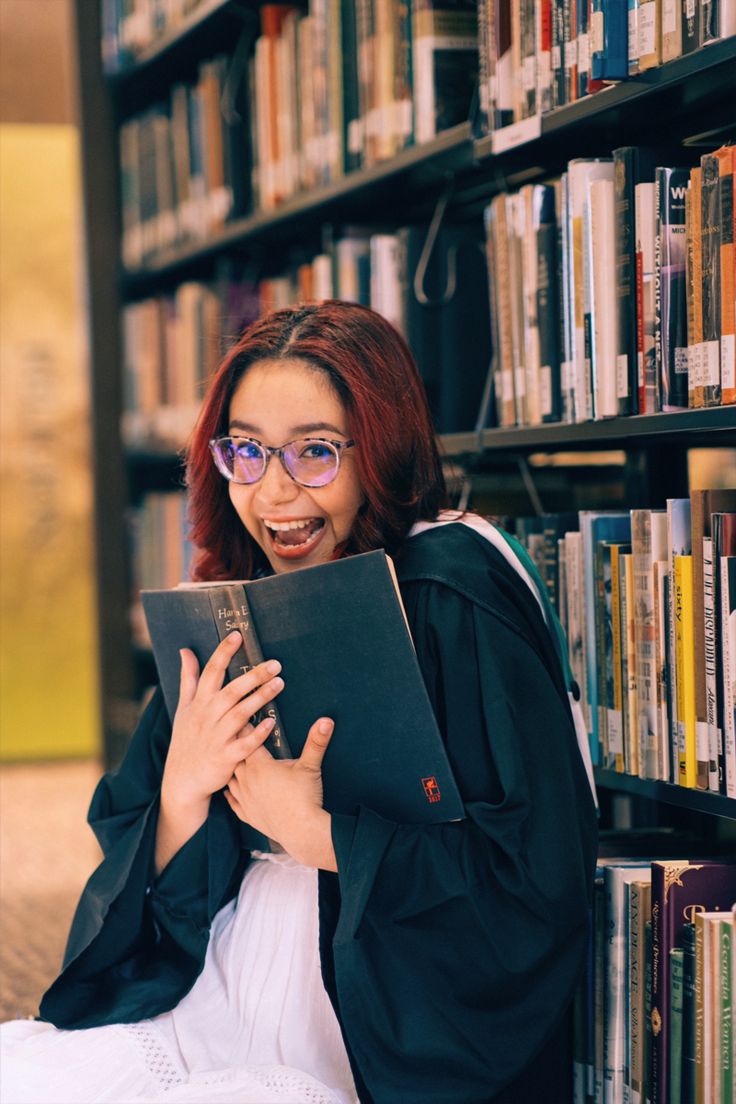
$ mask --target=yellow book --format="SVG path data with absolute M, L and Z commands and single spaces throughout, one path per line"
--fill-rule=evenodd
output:
M 675 645 L 678 733 L 679 784 L 692 788 L 696 786 L 697 774 L 694 668 L 694 631 L 692 569 L 692 555 L 674 556 L 675 610 Z

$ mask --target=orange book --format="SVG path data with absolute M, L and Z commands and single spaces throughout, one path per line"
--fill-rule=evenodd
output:
M 736 293 L 736 253 L 733 212 L 734 208 L 734 179 L 736 175 L 736 147 L 726 146 L 716 151 L 715 155 L 719 160 L 719 187 L 721 222 L 720 253 L 721 389 L 721 404 L 736 404 L 736 306 L 734 297 Z

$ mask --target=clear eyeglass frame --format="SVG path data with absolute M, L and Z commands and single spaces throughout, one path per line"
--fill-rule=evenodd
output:
M 240 485 L 251 485 L 258 482 L 265 474 L 272 456 L 278 456 L 284 470 L 296 484 L 309 488 L 317 488 L 325 486 L 334 481 L 338 474 L 342 452 L 355 446 L 354 440 L 342 441 L 318 437 L 296 438 L 280 446 L 265 446 L 255 438 L 224 435 L 209 440 L 209 446 L 215 465 L 222 476 L 230 482 Z M 319 477 L 309 481 L 296 475 L 289 465 L 294 465 L 298 468 L 299 455 L 294 455 L 294 445 L 325 445 L 332 456 L 334 462 L 324 470 Z M 237 478 L 234 471 L 229 468 L 223 450 L 230 444 L 237 446 L 250 445 L 260 454 L 261 463 L 259 472 L 251 479 Z

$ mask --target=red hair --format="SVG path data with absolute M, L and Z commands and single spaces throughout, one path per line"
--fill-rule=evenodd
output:
M 395 557 L 413 524 L 419 520 L 433 520 L 445 502 L 445 485 L 433 427 L 421 378 L 405 340 L 382 316 L 364 306 L 336 300 L 278 310 L 250 325 L 222 362 L 211 383 L 188 450 L 187 465 L 192 540 L 198 550 L 192 570 L 195 580 L 249 578 L 268 564 L 263 553 L 242 524 L 230 501 L 227 482 L 216 470 L 209 451 L 209 440 L 228 432 L 230 401 L 248 367 L 260 360 L 295 359 L 306 361 L 326 374 L 346 410 L 349 434 L 357 443 L 355 454 L 360 482 L 366 498 L 341 554 L 351 554 L 382 548 Z

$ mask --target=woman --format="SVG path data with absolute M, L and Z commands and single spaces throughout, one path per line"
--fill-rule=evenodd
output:
M 72 927 L 63 972 L 42 999 L 42 1023 L 8 1027 L 13 1100 L 191 1100 L 270 1100 L 460 1104 L 567 1100 L 571 1068 L 566 1014 L 584 954 L 595 851 L 595 810 L 576 738 L 557 642 L 545 619 L 544 600 L 501 536 L 481 520 L 440 516 L 445 489 L 421 381 L 404 341 L 386 321 L 366 308 L 334 301 L 277 312 L 251 326 L 228 355 L 211 385 L 189 452 L 188 475 L 198 580 L 241 578 L 286 571 L 383 546 L 394 558 L 418 658 L 466 807 L 467 819 L 454 824 L 411 826 L 390 823 L 367 808 L 332 817 L 322 806 L 320 765 L 332 734 L 331 718 L 315 718 L 299 761 L 274 761 L 263 746 L 270 726 L 250 723 L 259 707 L 276 697 L 289 673 L 269 663 L 223 687 L 224 670 L 239 638 L 224 640 L 200 674 L 193 654 L 183 650 L 180 699 L 172 730 L 158 691 L 140 722 L 121 770 L 101 780 L 89 817 L 107 856 L 85 890 Z M 254 826 L 275 841 L 270 855 L 250 854 L 240 846 L 241 821 Z M 63 1064 L 66 1097 L 43 1088 Z M 35 1095 L 21 1095 L 22 1064 Z

